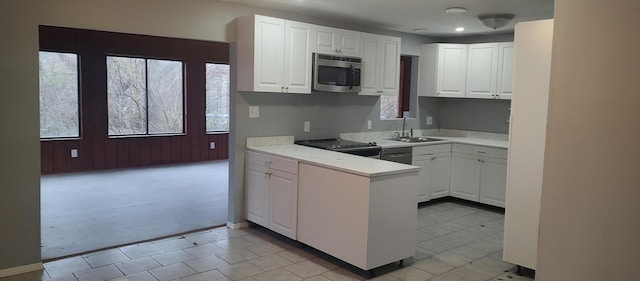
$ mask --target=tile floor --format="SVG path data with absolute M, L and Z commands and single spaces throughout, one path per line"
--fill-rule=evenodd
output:
M 37 280 L 60 281 L 98 281 L 102 280 L 133 281 L 193 281 L 228 280 L 259 281 L 276 280 L 280 281 L 297 280 L 324 281 L 366 280 L 363 273 L 344 263 L 308 247 L 257 227 L 238 230 L 222 228 L 89 254 L 46 263 L 44 271 L 2 278 L 2 281 L 25 281 Z M 514 265 L 502 261 L 502 247 L 504 214 L 453 202 L 441 202 L 420 207 L 418 211 L 417 251 L 414 257 L 405 261 L 405 266 L 401 268 L 394 264 L 378 270 L 373 280 L 425 280 L 440 281 L 511 280 L 516 281 L 533 280 L 514 274 Z

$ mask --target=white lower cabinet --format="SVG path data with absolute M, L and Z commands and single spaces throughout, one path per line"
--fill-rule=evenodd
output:
M 454 197 L 505 208 L 506 179 L 507 165 L 507 149 L 490 148 L 478 146 L 458 144 L 454 144 L 452 148 L 451 179 L 450 194 Z
M 246 197 L 247 207 L 247 220 L 265 227 L 290 238 L 296 239 L 297 235 L 298 165 L 297 161 L 282 158 L 254 152 L 247 152 L 246 187 L 247 193 Z
M 418 203 L 438 198 L 449 196 L 450 178 L 451 154 L 451 144 L 443 144 L 441 145 L 420 146 L 413 148 L 413 165 L 421 167 L 419 174 L 418 199 Z

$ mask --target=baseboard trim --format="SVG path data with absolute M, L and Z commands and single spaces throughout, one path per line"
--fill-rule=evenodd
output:
M 235 229 L 248 228 L 249 226 L 248 222 L 235 223 L 227 222 L 226 225 L 228 228 Z
M 0 270 L 0 278 L 15 275 L 21 274 L 29 272 L 36 271 L 44 269 L 43 264 L 44 263 L 40 262 L 38 263 L 37 263 L 21 266 L 4 269 Z

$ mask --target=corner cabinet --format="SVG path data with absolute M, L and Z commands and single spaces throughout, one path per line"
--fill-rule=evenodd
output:
M 501 149 L 478 146 L 458 144 L 453 144 L 452 149 L 451 176 L 450 194 L 454 197 L 505 208 L 507 161 L 507 149 Z
M 467 71 L 467 45 L 459 44 L 427 44 L 421 46 L 419 69 L 420 69 L 420 78 L 418 86 L 420 96 L 447 97 L 465 97 L 465 87 Z
M 361 38 L 361 42 L 363 65 L 363 74 L 360 95 L 393 95 L 397 96 L 399 92 L 399 70 L 401 42 L 400 38 L 370 34 L 362 34 Z
M 257 15 L 238 18 L 237 42 L 238 78 L 238 91 L 292 93 L 311 93 L 311 58 L 310 39 L 312 25 L 304 23 L 269 17 Z
M 503 43 L 499 43 L 498 62 L 497 94 L 497 99 L 504 99 L 511 100 L 513 93 L 514 51 L 515 50 L 513 42 L 507 42 Z
M 360 56 L 361 52 L 360 47 L 360 33 L 353 31 L 341 29 L 319 26 L 314 26 L 314 30 L 312 40 L 312 48 L 313 52 L 326 54 L 350 56 Z
M 419 146 L 413 147 L 412 158 L 412 165 L 421 167 L 419 174 L 418 199 L 418 203 L 427 201 L 438 198 L 449 196 L 450 178 L 451 152 L 451 144 L 442 144 L 440 145 Z
M 287 159 L 254 152 L 247 152 L 246 159 L 246 185 L 247 219 L 252 222 L 265 227 L 292 239 L 297 239 L 298 182 L 298 165 L 297 161 Z

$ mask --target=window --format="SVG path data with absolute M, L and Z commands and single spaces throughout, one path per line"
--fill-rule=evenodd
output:
M 412 57 L 402 55 L 400 61 L 399 96 L 381 96 L 380 103 L 380 119 L 389 119 L 400 118 L 408 116 L 410 108 L 411 85 Z
M 399 98 L 398 96 L 394 96 L 382 95 L 380 98 L 380 118 L 383 119 L 399 118 L 398 114 L 399 108 Z
M 108 114 L 108 130 L 110 136 L 166 134 L 176 134 L 184 132 L 184 123 L 183 67 L 182 62 L 176 61 L 107 56 L 107 92 Z
M 78 55 L 70 53 L 49 52 L 41 51 L 39 54 L 39 76 L 40 86 L 39 90 L 40 112 L 40 138 L 54 138 L 79 137 L 79 108 Z
M 206 63 L 206 128 L 207 132 L 222 131 L 229 131 L 229 65 L 224 64 Z

